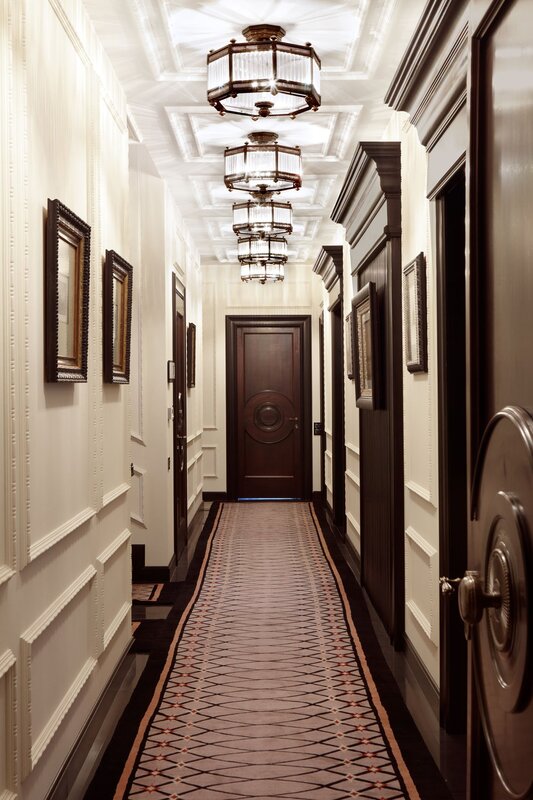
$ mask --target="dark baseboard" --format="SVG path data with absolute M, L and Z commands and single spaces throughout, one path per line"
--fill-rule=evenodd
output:
M 176 564 L 175 554 L 173 555 L 168 566 L 145 566 L 145 545 L 141 544 L 134 544 L 132 547 L 132 583 L 155 582 L 165 582 L 169 581 L 174 571 Z
M 404 652 L 405 658 L 434 713 L 438 720 L 440 711 L 440 697 L 439 690 L 417 653 L 408 639 L 404 636 L 405 647 Z
M 203 500 L 209 502 L 209 501 L 213 502 L 217 501 L 222 502 L 228 502 L 229 497 L 227 492 L 203 492 Z
M 130 667 L 127 661 L 132 660 L 135 656 L 128 656 L 132 639 L 128 644 L 108 683 L 104 688 L 98 699 L 97 703 L 65 760 L 45 800 L 65 800 L 68 796 L 73 783 L 86 760 L 96 738 L 102 727 L 103 722 L 109 713 L 109 708 L 114 699 L 117 689 L 122 683 Z
M 352 542 L 347 535 L 345 536 L 344 545 L 349 554 L 349 558 L 348 562 L 354 574 L 360 583 L 361 569 L 361 560 L 360 555 L 355 548 Z

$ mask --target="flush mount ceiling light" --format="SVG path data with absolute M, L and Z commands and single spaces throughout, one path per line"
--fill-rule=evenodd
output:
M 278 282 L 284 280 L 284 266 L 280 264 L 273 264 L 268 263 L 264 264 L 241 265 L 241 280 L 244 282 L 257 281 L 263 284 L 270 282 Z
M 292 207 L 290 203 L 272 200 L 272 193 L 254 193 L 254 200 L 233 204 L 233 230 L 237 236 L 271 235 L 290 235 L 292 231 Z
M 241 264 L 257 264 L 266 263 L 273 264 L 286 262 L 288 257 L 287 252 L 287 240 L 281 237 L 263 236 L 250 236 L 238 238 L 238 259 Z
M 316 111 L 320 105 L 320 72 L 321 62 L 310 43 L 304 46 L 291 44 L 281 41 L 286 32 L 281 26 L 261 24 L 247 27 L 242 32 L 247 41 L 239 43 L 234 40 L 224 47 L 209 52 L 207 59 L 208 81 L 208 102 L 222 114 L 226 112 L 249 116 L 255 119 L 271 116 L 294 116 L 311 109 Z
M 278 137 L 276 133 L 262 131 L 249 134 L 249 142 L 235 148 L 226 148 L 224 156 L 224 182 L 229 190 L 236 189 L 251 192 L 277 192 L 301 188 L 302 165 L 300 148 L 281 145 L 277 142 Z

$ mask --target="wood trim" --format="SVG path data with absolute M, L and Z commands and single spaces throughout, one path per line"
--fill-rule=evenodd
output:
M 227 502 L 229 499 L 227 492 L 220 492 L 212 491 L 214 492 L 207 491 L 203 491 L 203 500 L 206 502 Z
M 302 426 L 304 482 L 304 499 L 310 499 L 312 491 L 312 401 L 310 388 L 312 384 L 311 315 L 288 316 L 278 315 L 260 315 L 254 316 L 226 315 L 226 407 L 227 429 L 226 449 L 227 467 L 227 494 L 229 500 L 237 500 L 237 479 L 236 448 L 235 443 L 237 439 L 236 420 L 236 332 L 239 327 L 284 327 L 290 325 L 300 327 L 302 336 Z
M 336 285 L 340 279 L 342 282 L 343 268 L 343 246 L 323 245 L 313 267 L 313 271 L 321 277 L 328 292 Z

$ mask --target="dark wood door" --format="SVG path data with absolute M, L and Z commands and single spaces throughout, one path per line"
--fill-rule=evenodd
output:
M 173 274 L 173 357 L 175 369 L 173 407 L 174 417 L 173 428 L 174 450 L 173 466 L 174 470 L 174 548 L 176 563 L 179 558 L 187 542 L 187 432 L 186 409 L 186 341 L 185 296 L 179 290 L 176 276 Z
M 471 635 L 470 656 L 473 691 L 469 699 L 469 737 L 472 777 L 469 796 L 478 800 L 523 800 L 533 798 L 533 675 L 532 666 L 533 518 L 533 325 L 533 175 L 533 8 L 530 0 L 492 3 L 474 36 L 473 82 L 475 119 L 471 202 L 473 269 L 471 285 L 470 347 L 472 408 L 469 423 L 472 483 L 471 514 L 468 543 L 468 574 L 459 587 L 460 608 Z
M 369 282 L 375 283 L 380 337 L 378 344 L 380 377 L 384 385 L 379 407 L 373 410 L 360 409 L 361 494 L 361 528 L 365 535 L 361 537 L 361 580 L 395 646 L 401 648 L 403 640 L 404 575 L 403 564 L 404 539 L 402 378 L 400 270 L 391 268 L 399 254 L 399 241 L 393 240 L 377 250 L 374 255 L 358 273 L 358 289 L 362 288 Z
M 309 416 L 304 400 L 310 393 L 306 363 L 307 347 L 305 341 L 308 324 L 284 318 L 240 320 L 229 317 L 231 350 L 230 363 L 234 369 L 228 380 L 232 383 L 234 395 L 229 402 L 230 411 L 234 411 L 229 431 L 233 430 L 235 447 L 228 446 L 228 454 L 232 456 L 230 474 L 234 473 L 234 490 L 238 498 L 302 498 L 309 495 L 305 453 L 309 433 Z
M 337 532 L 344 538 L 346 525 L 345 484 L 346 458 L 345 437 L 344 400 L 344 354 L 343 331 L 343 304 L 342 296 L 331 309 L 331 369 L 332 435 L 333 506 L 332 513 L 334 526 Z

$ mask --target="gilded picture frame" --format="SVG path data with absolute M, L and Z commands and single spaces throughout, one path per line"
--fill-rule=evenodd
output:
M 45 381 L 50 382 L 87 382 L 90 267 L 90 226 L 57 199 L 48 199 L 46 225 L 46 245 L 44 286 L 45 290 L 44 337 L 45 352 L 44 357 Z
M 411 373 L 427 372 L 428 368 L 427 357 L 427 308 L 426 285 L 426 262 L 424 254 L 421 253 L 403 269 L 403 310 L 405 359 L 407 370 Z
M 133 267 L 114 250 L 106 250 L 104 266 L 103 297 L 103 375 L 105 383 L 124 384 L 129 383 L 130 373 L 132 294 Z
M 355 384 L 356 404 L 360 409 L 373 410 L 380 407 L 380 396 L 381 388 L 379 354 L 379 338 L 377 292 L 375 283 L 369 282 L 356 294 L 352 301 L 353 322 L 352 329 L 352 347 L 355 370 Z

